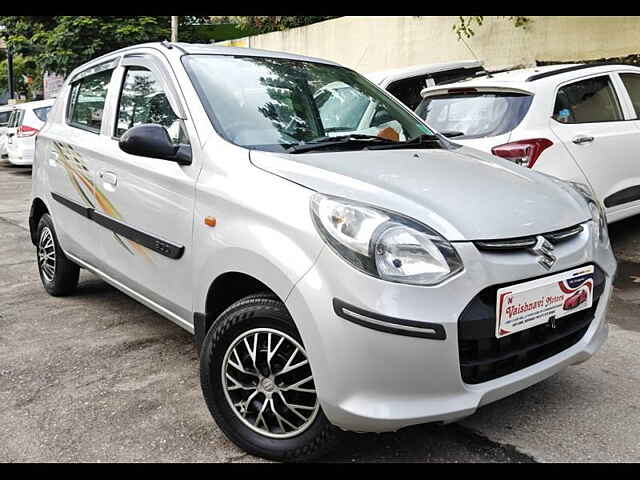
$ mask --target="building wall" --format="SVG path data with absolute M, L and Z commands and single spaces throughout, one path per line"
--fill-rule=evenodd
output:
M 458 16 L 348 16 L 281 32 L 275 32 L 231 41 L 234 45 L 295 53 L 333 60 L 364 73 L 419 64 L 472 59 L 475 58 L 463 41 L 458 41 L 452 27 Z M 483 26 L 474 28 L 476 35 L 465 41 L 480 60 L 484 60 L 486 68 L 497 69 L 518 66 L 534 66 L 537 62 L 568 62 L 625 56 L 640 53 L 640 17 L 628 16 L 597 17 L 593 16 L 531 16 L 528 28 L 515 28 L 509 20 L 486 16 Z

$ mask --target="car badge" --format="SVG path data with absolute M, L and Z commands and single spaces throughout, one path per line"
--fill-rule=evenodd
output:
M 532 253 L 538 256 L 538 263 L 542 266 L 547 270 L 549 270 L 556 264 L 557 258 L 552 254 L 554 247 L 547 239 L 542 236 L 537 236 L 537 241 L 535 245 L 529 249 Z

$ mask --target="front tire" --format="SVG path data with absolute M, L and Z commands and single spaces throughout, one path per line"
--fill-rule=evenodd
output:
M 37 230 L 37 257 L 38 269 L 43 286 L 48 293 L 53 296 L 65 296 L 71 294 L 75 289 L 78 283 L 80 268 L 65 256 L 60 246 L 50 215 L 45 213 L 40 219 Z
M 273 460 L 288 461 L 308 461 L 324 455 L 338 442 L 339 430 L 329 423 L 319 404 L 310 367 L 302 341 L 284 304 L 271 294 L 257 294 L 240 300 L 223 312 L 207 334 L 203 343 L 200 360 L 201 385 L 208 408 L 219 427 L 238 446 L 251 454 Z

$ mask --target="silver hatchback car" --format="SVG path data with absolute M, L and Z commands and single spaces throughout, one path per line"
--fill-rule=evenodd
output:
M 30 227 L 43 285 L 51 295 L 68 295 L 77 287 L 79 269 L 84 267 L 193 334 L 201 353 L 201 384 L 206 402 L 220 429 L 247 452 L 272 459 L 307 460 L 323 454 L 339 439 L 341 430 L 383 432 L 425 422 L 450 422 L 473 414 L 478 407 L 516 392 L 592 355 L 607 337 L 606 310 L 616 268 L 602 208 L 584 185 L 570 184 L 453 142 L 433 130 L 403 105 L 357 73 L 332 62 L 281 53 L 200 45 L 161 43 L 128 47 L 95 60 L 71 72 L 36 142 Z M 362 120 L 372 101 L 376 111 Z

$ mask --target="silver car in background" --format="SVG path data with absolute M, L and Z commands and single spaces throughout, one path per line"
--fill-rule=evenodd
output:
M 602 208 L 585 185 L 567 183 L 450 141 L 436 132 L 400 102 L 353 71 L 329 61 L 277 52 L 165 42 L 126 48 L 83 65 L 70 74 L 36 142 L 30 227 L 43 286 L 52 295 L 69 295 L 77 285 L 79 268 L 84 267 L 193 334 L 200 351 L 202 392 L 213 417 L 228 438 L 252 454 L 278 460 L 309 460 L 328 452 L 342 431 L 383 432 L 426 422 L 451 422 L 473 414 L 478 407 L 512 394 L 594 354 L 607 338 L 606 311 L 616 268 Z M 373 102 L 375 114 L 363 125 L 360 112 Z

